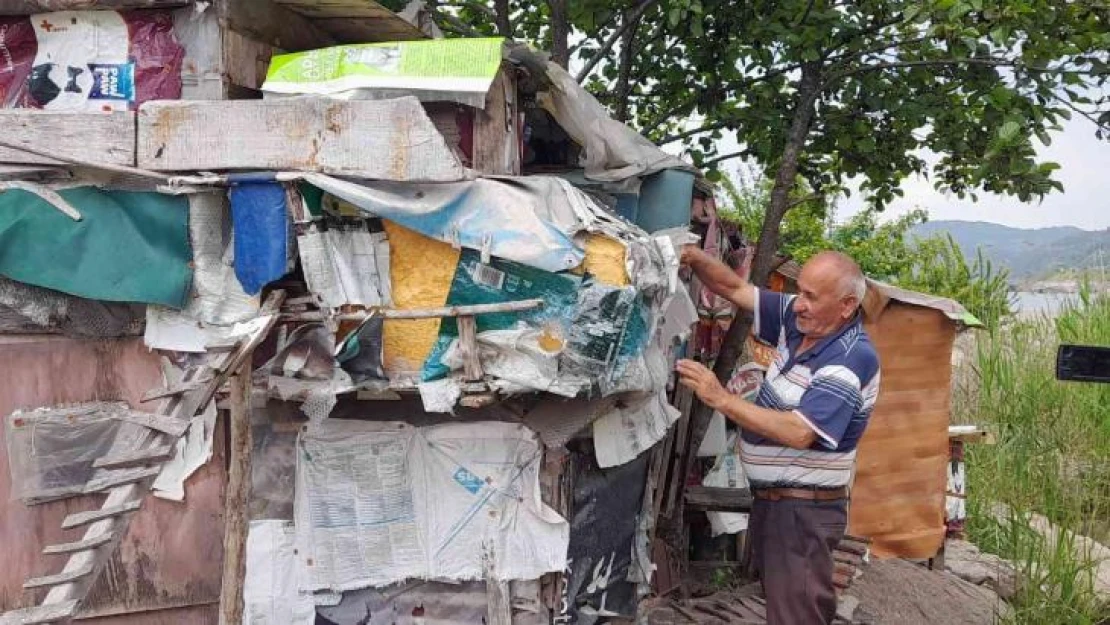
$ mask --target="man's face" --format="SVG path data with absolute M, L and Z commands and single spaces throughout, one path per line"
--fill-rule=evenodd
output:
M 799 292 L 793 303 L 798 329 L 811 338 L 822 338 L 832 334 L 854 315 L 857 304 L 854 296 L 844 294 L 839 276 L 832 265 L 818 258 L 803 267 L 798 282 Z

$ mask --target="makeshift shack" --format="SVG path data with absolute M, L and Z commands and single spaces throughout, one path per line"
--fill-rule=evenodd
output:
M 648 547 L 654 521 L 652 472 L 662 440 L 682 413 L 671 405 L 672 365 L 697 314 L 678 272 L 677 248 L 685 243 L 696 172 L 615 121 L 562 70 L 531 50 L 493 39 L 413 41 L 422 31 L 371 1 L 82 2 L 77 11 L 37 13 L 66 3 L 22 2 L 1 23 L 19 72 L 4 81 L 0 165 L 0 355 L 7 369 L 0 390 L 4 445 L 0 449 L 0 528 L 8 563 L 0 577 L 0 622 L 27 624 L 81 619 L 115 623 L 314 622 L 593 622 L 633 613 L 652 576 Z

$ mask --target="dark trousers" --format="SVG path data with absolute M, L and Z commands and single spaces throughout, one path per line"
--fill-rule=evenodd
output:
M 762 583 L 766 601 L 768 625 L 815 625 L 832 623 L 836 610 L 837 602 L 833 580 L 834 567 L 833 550 L 844 535 L 847 519 L 847 501 L 810 501 L 794 499 L 767 500 L 755 499 L 749 525 L 753 563 Z

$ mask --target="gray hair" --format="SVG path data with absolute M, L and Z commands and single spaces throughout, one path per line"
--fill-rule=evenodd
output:
M 862 304 L 866 295 L 867 287 L 866 279 L 857 263 L 848 255 L 840 252 L 832 251 L 824 251 L 817 254 L 814 259 L 819 258 L 823 261 L 831 263 L 839 276 L 839 286 L 843 297 L 851 296 L 856 299 L 857 303 Z

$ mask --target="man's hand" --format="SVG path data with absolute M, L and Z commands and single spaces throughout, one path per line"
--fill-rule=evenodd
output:
M 687 244 L 682 247 L 680 255 L 680 264 L 683 266 L 691 266 L 695 258 L 705 255 L 705 252 L 703 251 L 694 244 Z
M 717 411 L 726 404 L 730 398 L 730 394 L 720 383 L 712 371 L 696 361 L 686 359 L 677 361 L 676 370 L 680 377 L 680 383 L 694 391 L 700 400 L 706 405 Z

